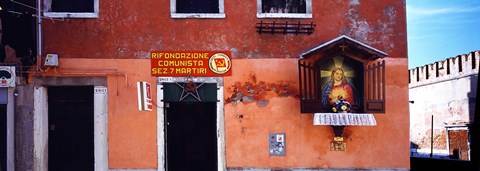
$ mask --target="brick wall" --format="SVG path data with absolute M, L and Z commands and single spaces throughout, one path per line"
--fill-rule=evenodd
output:
M 478 79 L 480 51 L 477 50 L 469 53 L 460 55 L 420 67 L 409 69 L 409 89 L 410 113 L 410 137 L 412 148 L 425 149 L 430 149 L 432 114 L 433 116 L 433 136 L 434 138 L 433 147 L 439 151 L 447 149 L 446 132 L 445 125 L 472 122 L 475 112 L 476 90 Z

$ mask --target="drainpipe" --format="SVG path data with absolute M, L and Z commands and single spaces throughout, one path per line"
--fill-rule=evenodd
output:
M 434 116 L 432 113 L 431 118 L 431 149 L 430 158 L 434 157 L 433 156 L 433 124 Z
M 41 30 L 42 23 L 42 19 L 41 17 L 42 13 L 42 9 L 41 0 L 37 0 L 37 36 L 37 56 L 36 61 L 37 59 L 37 68 L 36 72 L 38 72 L 40 69 L 41 60 L 42 52 L 42 28 Z

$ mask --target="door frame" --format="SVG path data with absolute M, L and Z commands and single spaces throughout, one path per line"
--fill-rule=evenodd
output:
M 217 115 L 216 121 L 217 135 L 217 163 L 218 171 L 222 171 L 226 170 L 225 149 L 225 130 L 224 107 L 224 89 L 223 78 L 219 77 L 199 77 L 197 78 L 192 78 L 194 82 L 212 83 L 216 83 L 217 87 L 217 107 L 216 111 Z M 157 113 L 157 127 L 158 167 L 159 171 L 166 171 L 165 164 L 166 160 L 165 149 L 165 127 L 164 123 L 165 115 L 164 111 L 165 111 L 163 99 L 164 97 L 163 87 L 162 83 L 167 83 L 184 82 L 188 77 L 157 77 L 157 99 L 156 103 L 158 108 Z
M 78 85 L 94 86 L 94 131 L 94 161 L 95 171 L 103 171 L 108 170 L 108 93 L 106 83 L 106 78 L 102 77 L 96 77 L 80 78 L 53 78 L 51 83 L 48 78 L 46 80 L 42 80 L 44 84 L 34 88 L 33 95 L 34 99 L 33 122 L 34 155 L 33 168 L 34 171 L 48 171 L 48 97 L 47 90 L 49 85 L 62 86 L 80 86 Z
M 7 148 L 6 150 L 7 154 L 6 169 L 9 171 L 14 171 L 15 169 L 14 161 L 15 153 L 14 143 L 15 133 L 14 116 L 15 110 L 15 96 L 17 96 L 15 88 L 9 87 L 7 89 L 7 97 L 6 116 L 7 114 L 6 119 L 7 131 L 6 135 L 7 143 L 6 141 Z
M 466 131 L 468 136 L 467 136 L 468 154 L 468 160 L 471 161 L 471 130 L 470 124 L 453 124 L 451 125 L 445 125 L 446 133 L 446 142 L 447 152 L 450 153 L 450 145 L 449 132 L 452 131 Z

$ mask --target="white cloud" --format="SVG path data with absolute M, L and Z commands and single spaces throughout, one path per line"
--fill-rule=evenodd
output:
M 408 39 L 409 42 L 414 41 L 418 41 L 430 39 L 434 37 L 433 35 L 409 35 L 407 39 Z
M 432 8 L 420 8 L 409 5 L 406 6 L 407 10 L 407 15 L 412 16 L 422 17 L 423 16 L 431 16 L 447 14 L 454 14 L 467 13 L 471 13 L 480 12 L 480 7 L 464 7 L 466 8 L 458 7 L 452 7 Z

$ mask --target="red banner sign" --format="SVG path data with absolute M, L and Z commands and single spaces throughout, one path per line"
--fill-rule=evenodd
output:
M 231 70 L 232 64 L 230 51 L 151 51 L 151 74 L 156 77 L 171 76 L 183 77 L 187 76 L 202 77 L 207 77 L 230 76 L 232 72 Z

